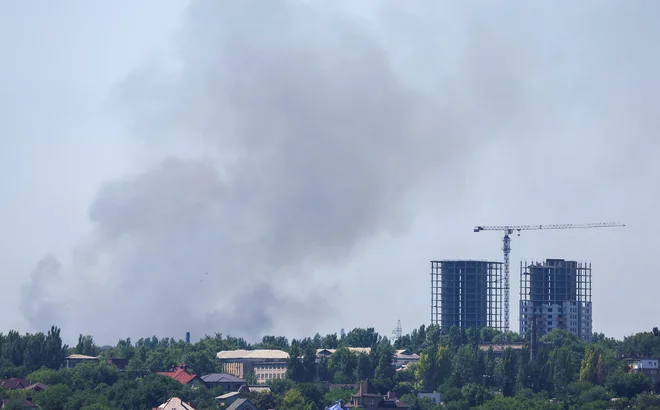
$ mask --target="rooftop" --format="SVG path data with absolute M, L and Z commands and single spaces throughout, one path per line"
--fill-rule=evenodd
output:
M 279 350 L 260 349 L 256 350 L 244 350 L 239 350 L 222 351 L 217 353 L 217 358 L 221 360 L 238 359 L 289 359 L 289 353 Z
M 164 403 L 153 409 L 156 410 L 196 410 L 190 404 L 186 403 L 178 397 L 172 397 Z
M 179 382 L 184 385 L 188 383 L 197 377 L 195 374 L 191 374 L 187 372 L 184 368 L 179 367 L 172 371 L 168 372 L 158 372 L 156 373 L 164 376 L 169 377 Z
M 213 383 L 246 383 L 245 381 L 235 376 L 224 373 L 209 373 L 200 377 L 204 382 Z
M 73 354 L 68 356 L 67 355 L 66 359 L 73 360 L 98 360 L 98 357 L 93 356 L 89 356 L 80 354 Z

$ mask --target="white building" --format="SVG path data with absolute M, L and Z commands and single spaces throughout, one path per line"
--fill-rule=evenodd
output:
M 535 323 L 537 338 L 557 328 L 574 334 L 586 341 L 590 341 L 592 336 L 591 264 L 559 259 L 548 259 L 543 262 L 528 263 L 521 264 L 520 277 L 520 334 L 525 334 L 532 331 Z
M 217 353 L 217 357 L 223 365 L 224 372 L 238 378 L 243 379 L 250 374 L 254 374 L 259 384 L 265 384 L 267 381 L 275 379 L 284 379 L 286 376 L 287 364 L 289 357 L 289 353 L 279 350 L 272 350 L 263 349 L 259 350 L 244 350 L 222 351 Z
M 562 303 L 543 303 L 534 307 L 529 301 L 520 301 L 520 333 L 524 334 L 531 330 L 532 319 L 536 317 L 537 323 L 537 331 L 539 336 L 547 333 L 556 328 L 559 328 L 576 335 L 585 340 L 590 340 L 593 332 L 592 323 L 592 311 L 591 302 L 586 302 L 566 301 Z
M 653 384 L 656 384 L 660 378 L 659 368 L 658 363 L 658 359 L 642 359 L 640 360 L 634 361 L 630 367 L 630 372 L 634 373 L 638 372 L 643 374 L 651 380 Z

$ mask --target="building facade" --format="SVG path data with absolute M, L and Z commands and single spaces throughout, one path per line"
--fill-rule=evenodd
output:
M 587 341 L 591 341 L 592 333 L 591 271 L 591 264 L 561 259 L 547 259 L 543 262 L 521 262 L 520 273 L 520 316 L 519 325 L 521 334 L 534 333 L 534 337 L 539 337 L 557 328 L 572 333 Z
M 222 351 L 216 354 L 223 366 L 223 372 L 244 380 L 252 373 L 255 377 L 258 384 L 266 384 L 269 380 L 280 379 L 284 379 L 286 375 L 287 365 L 289 357 L 289 353 L 279 350 L 270 350 L 264 349 L 260 350 L 244 350 Z
M 656 385 L 660 379 L 659 367 L 659 363 L 658 359 L 641 359 L 633 362 L 630 366 L 630 373 L 641 373 L 650 379 L 653 385 Z
M 482 328 L 487 327 L 502 330 L 503 326 L 503 310 L 504 292 L 502 270 L 502 262 L 497 262 L 466 260 L 445 260 L 441 261 L 431 261 L 431 323 L 440 326 L 444 334 L 455 326 L 461 328 Z

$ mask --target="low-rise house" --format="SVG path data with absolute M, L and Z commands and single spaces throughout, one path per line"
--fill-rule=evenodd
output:
M 654 385 L 660 380 L 659 365 L 659 359 L 640 359 L 635 361 L 631 364 L 629 368 L 631 373 L 640 373 L 644 375 L 649 378 Z
M 79 354 L 73 354 L 66 357 L 64 360 L 63 368 L 71 368 L 81 363 L 86 362 L 98 362 L 99 358 L 96 356 L 90 356 Z
M 201 378 L 194 374 L 192 374 L 187 371 L 187 367 L 184 365 L 180 367 L 176 367 L 172 369 L 168 372 L 157 372 L 157 374 L 172 378 L 173 379 L 184 385 L 200 386 L 204 384 Z
M 0 387 L 1 387 L 7 390 L 15 390 L 24 389 L 30 386 L 32 382 L 24 379 L 16 378 L 11 378 L 0 381 Z
M 211 373 L 200 376 L 205 385 L 209 388 L 221 387 L 224 392 L 237 392 L 242 386 L 247 384 L 245 380 L 239 378 L 229 374 L 223 373 Z
M 117 367 L 120 371 L 123 371 L 127 366 L 129 362 L 129 358 L 110 358 L 112 359 L 107 359 L 107 362 L 109 365 Z
M 521 350 L 525 347 L 525 343 L 519 343 L 503 343 L 499 344 L 493 343 L 484 343 L 479 346 L 481 350 L 487 352 L 492 348 L 495 357 L 501 357 L 504 351 L 508 348 L 515 350 Z
M 264 384 L 270 380 L 286 378 L 287 363 L 289 358 L 289 353 L 279 350 L 259 349 L 261 350 L 244 350 L 222 351 L 217 353 L 217 357 L 223 365 L 223 372 L 245 380 L 248 375 L 254 374 L 258 384 Z
M 153 408 L 153 410 L 196 410 L 191 404 L 185 402 L 177 397 L 172 397 L 164 403 L 157 407 Z
M 408 409 L 411 407 L 406 403 L 401 401 L 393 394 L 389 393 L 385 396 L 381 395 L 380 393 L 368 379 L 360 384 L 360 388 L 358 393 L 351 396 L 351 403 L 345 406 L 347 408 L 356 408 L 379 409 L 393 408 Z
M 324 358 L 328 358 L 334 354 L 338 349 L 317 349 L 316 354 L 317 362 Z M 368 348 L 356 347 L 347 347 L 348 350 L 355 354 L 363 354 L 368 355 L 371 353 L 371 349 L 367 347 Z
M 411 351 L 406 349 L 400 349 L 395 351 L 393 359 L 393 364 L 397 370 L 398 369 L 411 363 L 419 361 L 419 355 L 418 355 Z M 317 349 L 316 353 L 317 363 L 324 358 L 329 359 L 338 349 Z M 358 354 L 369 355 L 371 352 L 371 348 L 353 347 L 346 347 L 351 353 Z
M 270 386 L 266 385 L 248 385 L 247 387 L 249 392 L 256 392 L 260 393 L 271 392 Z
M 412 363 L 419 362 L 420 356 L 409 350 L 405 349 L 395 351 L 394 359 L 394 363 L 395 369 L 399 369 Z
M 325 410 L 348 410 L 348 408 L 343 405 L 343 400 L 339 400 L 333 405 L 329 407 L 326 407 Z
M 255 405 L 246 398 L 240 398 L 236 400 L 225 410 L 259 410 Z
M 248 386 L 244 385 L 239 389 L 239 391 L 227 393 L 217 397 L 216 398 L 220 403 L 223 408 L 227 410 L 257 410 L 253 403 L 252 403 L 247 399 L 247 395 L 249 392 Z
M 11 406 L 11 408 L 16 408 L 16 403 L 22 404 L 22 408 L 27 409 L 37 409 L 40 407 L 34 403 L 30 397 L 26 399 L 6 399 L 0 400 L 0 408 L 6 408 Z
M 427 398 L 431 400 L 435 405 L 440 405 L 442 396 L 441 393 L 437 392 L 418 392 L 417 394 L 417 398 L 421 399 L 423 398 Z
M 37 391 L 37 392 L 46 390 L 49 387 L 41 383 L 34 383 L 25 388 L 25 390 Z

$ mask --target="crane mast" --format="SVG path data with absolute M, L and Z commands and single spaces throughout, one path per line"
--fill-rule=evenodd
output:
M 517 231 L 519 237 L 521 231 L 531 230 L 552 229 L 572 229 L 593 228 L 616 227 L 622 227 L 626 225 L 613 222 L 606 222 L 604 223 L 574 224 L 533 225 L 511 225 L 489 226 L 474 226 L 474 232 L 489 231 L 497 231 L 504 232 L 502 249 L 503 253 L 504 261 L 503 287 L 505 292 L 504 297 L 504 329 L 509 331 L 510 319 L 510 264 L 511 240 L 510 235 Z

